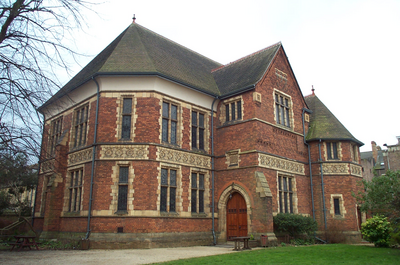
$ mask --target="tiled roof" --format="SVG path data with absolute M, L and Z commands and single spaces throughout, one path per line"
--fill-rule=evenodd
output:
M 87 65 L 47 102 L 42 108 L 54 99 L 62 96 L 88 81 L 94 76 L 99 75 L 158 75 L 171 80 L 208 94 L 215 95 L 220 94 L 215 81 L 210 71 L 222 65 L 214 61 L 145 28 L 136 23 L 133 23 L 125 30 L 109 45 Z
M 364 145 L 363 143 L 357 140 L 331 112 L 319 99 L 315 94 L 305 97 L 305 100 L 309 108 L 313 112 L 310 116 L 310 127 L 307 134 L 306 139 L 307 141 L 318 140 L 348 140 L 356 142 L 360 145 Z
M 278 43 L 231 63 L 213 70 L 212 73 L 222 96 L 231 94 L 250 87 L 256 84 L 262 78 L 276 54 L 279 48 L 282 46 L 280 42 Z

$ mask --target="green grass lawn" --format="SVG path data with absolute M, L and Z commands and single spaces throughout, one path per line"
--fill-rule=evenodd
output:
M 378 248 L 370 246 L 335 244 L 324 245 L 302 246 L 296 247 L 290 246 L 238 252 L 230 254 L 189 259 L 167 262 L 161 264 L 250 264 L 324 264 L 328 265 L 333 264 L 400 264 L 400 249 Z

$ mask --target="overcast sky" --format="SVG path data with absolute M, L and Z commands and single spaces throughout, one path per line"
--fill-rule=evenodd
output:
M 360 151 L 370 151 L 372 139 L 382 147 L 385 143 L 392 145 L 397 143 L 396 136 L 400 136 L 400 121 L 399 117 L 400 93 L 399 77 L 400 73 L 400 0 L 377 0 L 373 1 L 339 0 L 320 1 L 272 0 L 223 1 L 215 0 L 190 1 L 112 0 L 94 7 L 98 15 L 88 13 L 86 17 L 88 25 L 86 35 L 76 34 L 76 45 L 80 52 L 93 56 L 80 61 L 83 66 L 103 49 L 125 29 L 131 24 L 133 15 L 136 14 L 136 23 L 191 49 L 222 64 L 226 64 L 278 42 L 282 42 L 297 80 L 304 96 L 309 95 L 313 86 L 318 97 L 356 138 L 365 144 Z M 81 67 L 76 67 L 74 71 L 79 71 Z

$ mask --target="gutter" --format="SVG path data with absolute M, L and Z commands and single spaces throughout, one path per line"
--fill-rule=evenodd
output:
M 319 151 L 319 162 L 320 164 L 321 180 L 322 198 L 323 202 L 323 207 L 324 221 L 324 225 L 326 231 L 327 229 L 326 210 L 325 201 L 324 185 L 323 176 L 322 160 L 321 151 L 321 139 L 319 139 L 318 147 Z
M 312 112 L 311 110 L 304 108 L 302 110 L 302 114 L 303 128 L 304 144 L 307 145 L 308 151 L 308 161 L 309 167 L 310 185 L 311 193 L 312 209 L 313 219 L 315 222 L 315 209 L 314 198 L 313 189 L 312 170 L 311 155 L 310 150 L 310 146 L 306 141 L 305 128 L 304 113 L 306 112 L 309 114 L 313 113 Z
M 215 185 L 215 179 L 214 174 L 215 168 L 214 145 L 214 129 L 213 110 L 214 104 L 218 98 L 219 97 L 215 97 L 212 103 L 211 108 L 211 163 L 212 183 L 212 228 L 213 244 L 215 245 L 217 244 L 216 240 L 215 229 L 215 191 L 214 193 Z
M 95 124 L 94 137 L 92 155 L 91 179 L 90 186 L 89 205 L 88 214 L 87 231 L 86 235 L 85 240 L 88 240 L 90 235 L 90 228 L 91 212 L 93 196 L 94 173 L 95 167 L 96 144 L 97 138 L 98 122 L 99 104 L 100 94 L 100 90 L 99 85 L 94 76 L 93 75 L 92 80 L 96 83 L 97 89 L 97 96 L 96 109 Z

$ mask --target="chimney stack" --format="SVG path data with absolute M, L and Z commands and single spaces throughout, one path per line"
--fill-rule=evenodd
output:
M 371 142 L 372 149 L 372 153 L 374 161 L 374 163 L 377 163 L 378 151 L 376 144 L 376 142 L 374 141 Z

